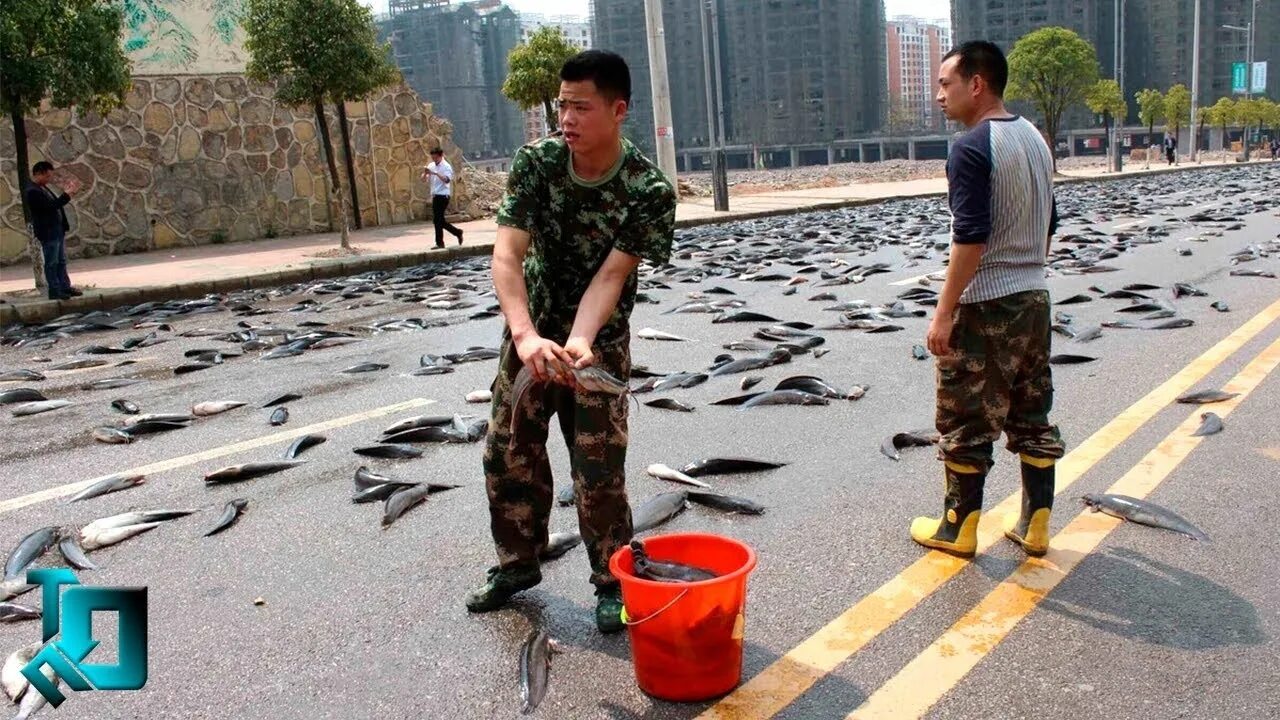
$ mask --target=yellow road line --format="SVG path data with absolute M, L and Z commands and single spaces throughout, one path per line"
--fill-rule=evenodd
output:
M 930 551 L 823 627 L 699 716 L 699 720 L 762 720 L 775 715 L 898 620 L 967 566 L 967 562 L 937 551 Z M 1061 492 L 1172 402 L 1280 317 L 1280 300 L 1277 300 L 1087 438 L 1056 465 L 1056 492 Z M 1003 537 L 1002 528 L 1008 516 L 1020 511 L 1020 493 L 1014 493 L 984 514 L 984 522 L 979 528 L 978 551 L 984 551 Z
M 1123 521 L 1100 513 L 1086 511 L 1074 518 L 1053 540 L 1047 557 L 1029 559 L 852 713 L 847 716 L 850 720 L 921 717 L 962 679 L 1012 631 L 1014 627 Z M 1106 491 L 1141 498 L 1156 488 L 1204 439 L 1191 436 L 1199 425 L 1203 409 L 1198 408 L 1167 437 Z M 1214 412 L 1225 418 L 1280 364 L 1280 338 L 1250 362 L 1223 390 L 1240 394 L 1234 399 L 1213 405 Z
M 149 475 L 195 464 L 207 460 L 226 456 L 311 434 L 338 428 L 432 404 L 434 400 L 415 398 L 410 400 L 310 425 L 300 427 L 171 459 L 160 461 L 123 471 L 122 473 Z M 49 488 L 0 502 L 0 514 L 48 501 L 72 495 L 104 479 L 120 473 L 111 474 Z

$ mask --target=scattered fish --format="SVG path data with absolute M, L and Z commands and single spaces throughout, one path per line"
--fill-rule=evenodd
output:
M 430 493 L 430 486 L 425 484 L 419 484 L 412 487 L 405 488 L 397 491 L 386 499 L 384 506 L 384 512 L 381 524 L 384 529 L 391 525 L 408 510 L 425 500 Z
M 35 608 L 16 603 L 4 602 L 0 604 L 0 623 L 13 623 L 21 621 L 41 618 L 41 611 Z
M 403 459 L 418 458 L 423 455 L 423 451 L 413 447 L 401 444 L 380 444 L 356 448 L 352 451 L 357 454 L 370 457 L 389 459 Z
M 797 390 L 775 390 L 763 393 L 744 402 L 738 409 L 740 411 L 768 405 L 829 405 L 830 402 L 828 398 Z
M 466 402 L 475 404 L 484 403 L 488 403 L 492 401 L 492 392 L 489 390 L 475 390 L 466 394 L 465 399 Z
M 10 580 L 19 577 L 33 563 L 57 543 L 59 532 L 56 527 L 43 527 L 29 533 L 13 548 L 5 562 L 3 579 Z
M 116 411 L 124 414 L 135 415 L 140 412 L 139 406 L 135 403 L 127 399 L 121 398 L 112 401 L 110 407 Z
M 1207 412 L 1200 415 L 1202 422 L 1198 429 L 1193 434 L 1193 436 L 1207 436 L 1221 432 L 1224 428 L 1222 419 L 1216 414 L 1212 412 Z
M 1096 361 L 1097 358 L 1079 355 L 1069 354 L 1058 354 L 1050 357 L 1049 364 L 1053 365 L 1070 364 L 1081 364 Z
M 528 714 L 534 711 L 544 699 L 548 690 L 551 659 L 552 654 L 559 651 L 559 646 L 544 630 L 539 629 L 530 633 L 520 651 L 519 669 L 521 693 L 521 714 Z
M 303 396 L 295 393 L 286 393 L 262 405 L 263 409 L 279 405 L 296 400 L 302 399 Z
M 11 410 L 11 414 L 15 417 L 23 417 L 52 411 L 67 407 L 74 403 L 66 399 L 56 399 L 52 400 L 29 402 L 17 405 Z
M 689 491 L 688 496 L 689 501 L 725 512 L 741 514 L 759 515 L 765 513 L 765 507 L 755 502 L 745 498 L 711 492 Z
M 661 582 L 678 583 L 696 582 L 708 580 L 718 577 L 716 573 L 702 568 L 675 562 L 654 560 L 647 555 L 643 544 L 639 541 L 633 540 L 630 545 L 632 556 L 633 573 L 640 578 Z
M 1220 390 L 1212 389 L 1186 393 L 1176 398 L 1176 402 L 1186 404 L 1203 404 L 1221 402 L 1237 397 L 1240 393 L 1228 393 Z
M 660 479 L 694 486 L 707 489 L 711 487 L 710 485 L 660 463 L 650 464 L 645 471 L 651 476 Z
M 1081 499 L 1092 512 L 1101 512 L 1122 519 L 1152 527 L 1170 530 L 1203 541 L 1209 540 L 1208 535 L 1188 521 L 1170 510 L 1143 500 L 1123 495 L 1111 494 L 1086 494 Z
M 272 413 L 269 419 L 269 424 L 273 426 L 279 426 L 288 422 L 289 418 L 289 412 L 287 406 L 278 406 Z
M 670 398 L 659 398 L 643 403 L 644 405 L 661 409 L 672 410 L 682 412 L 693 412 L 694 408 L 680 401 Z
M 134 441 L 134 434 L 130 432 L 126 432 L 118 428 L 106 426 L 101 426 L 93 429 L 92 436 L 96 441 L 108 444 L 128 444 Z
M 658 527 L 685 510 L 687 506 L 688 491 L 676 491 L 659 494 L 648 499 L 633 511 L 633 532 L 637 534 Z
M 103 495 L 135 487 L 145 482 L 145 475 L 124 473 L 110 476 L 92 484 L 69 498 L 68 502 L 76 502 L 94 498 Z
M 37 390 L 32 388 L 14 388 L 0 392 L 0 405 L 17 403 L 38 402 L 48 401 L 47 398 Z
M 222 413 L 243 406 L 247 403 L 238 401 L 211 401 L 199 403 L 193 406 L 191 410 L 192 415 L 199 417 L 210 416 Z
M 390 367 L 390 364 L 371 362 L 366 362 L 349 367 L 337 372 L 344 374 L 356 374 L 384 370 Z
M 99 568 L 86 555 L 79 542 L 77 534 L 70 534 L 61 538 L 58 545 L 59 552 L 68 565 L 79 570 L 93 570 Z
M 880 448 L 881 453 L 891 459 L 897 461 L 901 459 L 900 450 L 910 447 L 924 447 L 936 444 L 939 440 L 939 435 L 936 431 L 929 429 L 897 433 L 888 437 L 881 443 Z
M 764 380 L 763 376 L 745 376 L 740 383 L 740 390 L 747 391 Z
M 240 482 L 272 474 L 296 467 L 304 463 L 304 460 L 285 460 L 281 461 L 271 461 L 253 462 L 229 466 L 220 469 L 207 474 L 204 478 L 204 482 L 209 485 Z
M 225 505 L 222 513 L 218 520 L 212 528 L 203 534 L 206 537 L 212 536 L 225 530 L 235 524 L 248 505 L 248 500 L 244 498 L 237 498 L 230 501 Z
M 784 467 L 788 463 L 745 458 L 729 457 L 727 458 L 708 458 L 692 462 L 681 468 L 680 472 L 692 477 L 753 473 L 766 471 Z
M 578 532 L 557 532 L 550 535 L 547 543 L 540 554 L 539 559 L 544 561 L 558 558 L 582 543 L 582 538 Z
M 665 341 L 687 341 L 690 339 L 661 331 L 652 328 L 646 327 L 637 332 L 637 337 L 648 340 Z
M 323 435 L 309 434 L 298 438 L 289 446 L 285 453 L 285 460 L 292 460 L 309 448 L 323 443 L 327 440 Z

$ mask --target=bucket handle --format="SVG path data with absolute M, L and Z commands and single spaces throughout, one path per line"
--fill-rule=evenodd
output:
M 688 588 L 683 591 L 664 606 L 650 615 L 639 620 L 633 621 L 627 620 L 623 623 L 630 628 L 646 622 L 656 617 L 673 606 L 686 595 L 690 592 Z

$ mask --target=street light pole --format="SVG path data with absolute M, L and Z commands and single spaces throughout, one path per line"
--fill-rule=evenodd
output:
M 700 18 L 702 31 L 705 89 L 708 123 L 708 149 L 711 160 L 714 210 L 723 212 L 728 210 L 728 198 L 727 177 L 722 146 L 723 140 L 723 105 L 720 97 L 718 41 L 714 42 L 714 52 L 716 56 L 714 63 L 716 77 L 713 82 L 713 38 L 719 29 L 713 5 L 714 0 L 705 0 L 700 3 Z M 717 122 L 717 109 L 719 109 L 719 122 Z
M 1198 162 L 1199 138 L 1197 124 L 1199 89 L 1199 61 L 1200 39 L 1200 0 L 1195 0 L 1194 7 L 1194 23 L 1193 36 L 1191 105 L 1190 124 L 1191 146 L 1190 161 Z
M 646 23 L 651 87 L 655 129 L 655 148 L 659 167 L 675 188 L 677 184 L 677 176 L 666 53 L 661 0 L 644 0 Z
M 1257 0 L 1253 0 L 1250 22 L 1244 27 L 1229 25 L 1221 25 L 1222 28 L 1246 33 L 1246 62 L 1244 84 L 1245 101 L 1250 100 L 1252 94 L 1251 90 L 1253 70 L 1254 34 L 1254 28 L 1256 24 Z M 1249 138 L 1249 124 L 1247 120 L 1243 123 L 1242 143 L 1244 151 L 1244 161 L 1249 161 L 1251 157 Z
M 1122 100 L 1124 96 L 1123 65 L 1124 36 L 1123 12 L 1124 8 L 1124 0 L 1114 0 L 1113 12 L 1114 16 L 1114 42 L 1113 75 L 1120 89 Z M 1112 136 L 1109 141 L 1112 149 L 1112 164 L 1114 172 L 1120 172 L 1123 167 L 1122 126 L 1127 120 L 1127 112 L 1125 117 L 1117 118 L 1112 131 Z

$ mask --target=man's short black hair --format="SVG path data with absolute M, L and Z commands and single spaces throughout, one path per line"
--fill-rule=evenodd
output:
M 435 147 L 430 150 L 430 155 L 443 155 L 443 151 L 440 147 Z
M 49 161 L 39 161 L 34 164 L 32 168 L 32 175 L 41 174 L 46 172 L 50 172 L 55 168 Z
M 629 68 L 625 60 L 618 54 L 602 50 L 586 50 L 567 60 L 560 70 L 561 81 L 569 82 L 592 81 L 601 94 L 610 100 L 623 99 L 630 107 L 631 95 L 631 78 Z
M 981 75 L 997 96 L 1003 98 L 1008 79 L 1008 64 L 1004 54 L 997 45 L 988 41 L 968 41 L 949 51 L 943 58 L 943 62 L 952 57 L 959 57 L 957 68 L 961 76 L 967 80 L 976 75 Z

